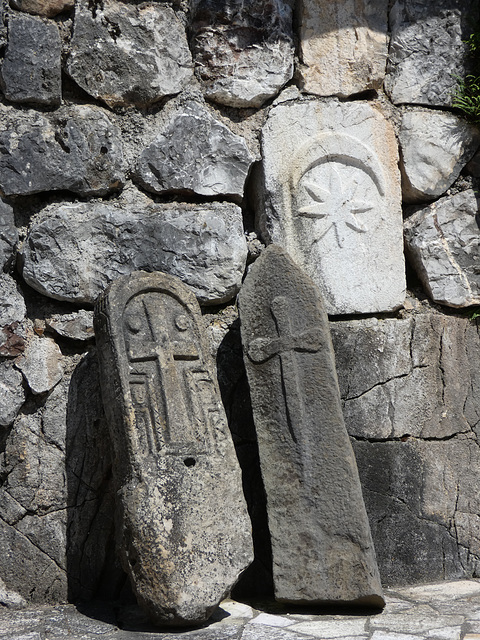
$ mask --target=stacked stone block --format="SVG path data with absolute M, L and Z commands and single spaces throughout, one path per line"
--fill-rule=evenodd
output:
M 100 396 L 92 321 L 93 302 L 112 280 L 137 270 L 161 270 L 177 276 L 191 287 L 203 307 L 228 415 L 245 471 L 250 510 L 256 523 L 262 522 L 262 492 L 252 461 L 255 451 L 234 303 L 248 265 L 266 243 L 279 242 L 325 291 L 332 328 L 346 425 L 355 448 L 383 583 L 390 584 L 479 575 L 480 549 L 476 525 L 480 516 L 480 479 L 476 473 L 480 411 L 478 404 L 479 338 L 476 324 L 462 315 L 462 309 L 479 304 L 478 156 L 479 132 L 451 108 L 456 78 L 469 70 L 465 40 L 479 13 L 476 0 L 394 0 L 390 12 L 384 1 L 322 0 L 179 0 L 157 3 L 13 0 L 0 3 L 0 259 L 3 272 L 0 278 L 0 579 L 26 601 L 50 602 L 120 594 L 124 578 L 112 551 L 113 522 L 110 447 Z M 257 559 L 252 570 L 267 585 L 268 537 L 257 523 Z M 401 227 L 403 206 L 408 276 L 406 286 Z M 246 578 L 239 588 L 251 593 L 260 580 Z

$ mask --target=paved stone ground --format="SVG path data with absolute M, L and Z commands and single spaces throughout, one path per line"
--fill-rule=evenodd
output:
M 181 640 L 313 640 L 421 640 L 480 640 L 480 580 L 469 580 L 387 590 L 387 605 L 382 613 L 359 614 L 352 611 L 317 613 L 283 608 L 275 604 L 256 609 L 248 605 L 228 600 L 223 602 L 210 624 L 200 629 L 161 631 L 149 627 L 135 609 L 116 610 L 113 606 L 95 605 L 81 611 L 72 605 L 14 610 L 0 609 L 0 640 Z

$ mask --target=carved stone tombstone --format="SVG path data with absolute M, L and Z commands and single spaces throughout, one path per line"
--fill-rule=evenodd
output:
M 113 283 L 99 300 L 94 318 L 102 375 L 102 393 L 114 447 L 114 472 L 117 485 L 117 539 L 124 568 L 129 576 L 139 602 L 157 624 L 194 625 L 207 619 L 252 559 L 250 524 L 243 496 L 240 471 L 221 402 L 212 364 L 205 341 L 198 304 L 192 292 L 177 278 L 161 273 L 136 272 Z
M 327 316 L 320 293 L 314 284 L 280 247 L 271 245 L 264 251 L 251 268 L 240 294 L 240 321 L 245 363 L 250 389 L 262 471 L 267 500 L 267 509 L 272 548 L 275 595 L 278 601 L 303 604 L 329 601 L 356 602 L 377 606 L 384 604 L 377 564 L 354 455 L 344 424 Z
M 378 110 L 369 104 L 360 102 L 341 103 L 333 99 L 329 101 L 310 100 L 280 104 L 272 109 L 262 135 L 263 161 L 263 195 L 259 223 L 266 240 L 284 246 L 293 258 L 312 278 L 323 294 L 329 314 L 371 313 L 394 310 L 404 302 L 405 292 L 401 199 L 397 144 L 393 129 Z

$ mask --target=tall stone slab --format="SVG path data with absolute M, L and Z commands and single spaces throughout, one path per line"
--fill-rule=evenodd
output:
M 275 596 L 279 601 L 302 604 L 335 601 L 347 602 L 356 601 L 375 606 L 383 606 L 383 597 L 371 534 L 363 500 L 355 459 L 343 419 L 332 345 L 324 303 L 316 286 L 280 247 L 274 245 L 267 248 L 253 265 L 240 293 L 240 316 L 245 365 L 249 382 L 263 478 L 267 499 L 267 508 L 272 547 Z
M 274 242 L 286 248 L 292 257 L 312 278 L 324 296 L 327 310 L 331 314 L 372 313 L 390 311 L 402 305 L 405 295 L 405 285 L 400 182 L 397 145 L 393 129 L 376 107 L 364 102 L 341 103 L 335 99 L 328 101 L 310 100 L 280 104 L 272 109 L 262 134 L 263 162 L 263 198 L 259 219 L 259 226 L 267 242 Z
M 95 324 L 102 374 L 102 393 L 114 447 L 114 471 L 117 487 L 117 539 L 123 565 L 131 581 L 139 602 L 149 613 L 155 623 L 170 625 L 194 625 L 205 621 L 228 592 L 251 560 L 252 548 L 249 520 L 242 492 L 240 471 L 226 421 L 201 323 L 200 311 L 193 293 L 176 278 L 162 273 L 137 272 L 128 277 L 119 278 L 100 299 L 96 309 Z
M 346 97 L 352 94 L 381 87 L 385 73 L 387 54 L 387 25 L 388 3 L 382 0 L 301 0 L 299 10 L 300 44 L 301 61 L 300 72 L 303 82 L 303 87 L 306 92 L 324 96 L 334 95 Z

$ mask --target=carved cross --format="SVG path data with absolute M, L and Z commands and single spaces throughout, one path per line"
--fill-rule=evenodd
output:
M 194 442 L 195 438 L 192 426 L 192 417 L 187 409 L 184 392 L 185 380 L 178 373 L 176 361 L 191 361 L 199 359 L 199 353 L 194 343 L 188 340 L 180 341 L 172 339 L 167 332 L 158 327 L 154 321 L 154 314 L 149 307 L 148 301 L 143 298 L 142 302 L 152 341 L 135 341 L 135 348 L 130 348 L 130 362 L 157 361 L 161 391 L 164 400 L 166 429 L 169 436 L 168 440 L 173 444 L 178 443 L 185 444 Z
M 252 340 L 248 348 L 248 356 L 256 365 L 264 362 L 277 355 L 280 359 L 282 379 L 286 402 L 288 424 L 293 440 L 297 441 L 292 424 L 302 422 L 304 413 L 303 393 L 298 368 L 297 358 L 294 352 L 306 352 L 315 353 L 321 348 L 322 340 L 320 329 L 315 327 L 308 329 L 296 334 L 293 333 L 289 306 L 288 301 L 284 296 L 276 296 L 271 303 L 271 312 L 274 319 L 278 336 L 273 338 L 257 338 Z

